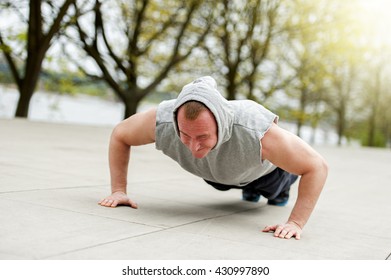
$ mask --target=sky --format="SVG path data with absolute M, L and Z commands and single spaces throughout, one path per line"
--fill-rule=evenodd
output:
M 358 3 L 361 6 L 359 20 L 362 26 L 363 30 L 366 30 L 375 38 L 374 43 L 377 44 L 383 44 L 391 46 L 391 0 L 359 0 Z M 351 11 L 354 12 L 354 10 Z

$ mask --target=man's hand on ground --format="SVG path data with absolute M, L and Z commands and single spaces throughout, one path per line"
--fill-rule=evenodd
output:
M 294 236 L 299 241 L 302 230 L 298 225 L 292 222 L 289 222 L 285 224 L 279 224 L 275 225 L 267 226 L 261 231 L 265 232 L 274 231 L 274 235 L 275 237 L 289 239 Z
M 122 192 L 114 192 L 109 196 L 99 201 L 99 203 L 101 206 L 110 207 L 115 207 L 119 205 L 126 205 L 136 209 L 138 208 L 138 205 L 130 199 L 129 198 L 126 193 Z

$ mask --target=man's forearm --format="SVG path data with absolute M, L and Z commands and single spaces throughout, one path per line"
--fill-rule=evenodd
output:
M 120 191 L 126 193 L 127 185 L 127 179 L 128 167 L 130 156 L 130 147 L 118 139 L 114 134 L 111 139 L 110 143 L 109 152 L 109 159 L 111 182 L 111 187 L 112 193 Z
M 303 228 L 307 222 L 316 204 L 324 185 L 327 175 L 327 168 L 323 166 L 323 168 L 315 172 L 311 172 L 302 176 L 300 180 L 298 192 L 298 196 L 294 207 L 290 216 L 287 222 L 292 222 Z

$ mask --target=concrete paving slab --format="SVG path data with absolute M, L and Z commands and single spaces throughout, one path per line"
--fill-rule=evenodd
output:
M 291 189 L 291 199 L 286 207 L 267 206 L 264 199 L 257 204 L 242 201 L 239 189 L 221 193 L 209 186 L 200 179 L 182 170 L 177 164 L 154 149 L 154 145 L 132 148 L 132 159 L 129 174 L 129 193 L 139 205 L 138 211 L 128 207 L 106 208 L 97 205 L 98 200 L 109 193 L 109 176 L 107 158 L 108 143 L 112 128 L 42 123 L 23 120 L 0 120 L 0 224 L 5 225 L 0 231 L 0 259 L 269 259 L 359 259 L 382 260 L 391 259 L 391 206 L 389 202 L 391 174 L 391 150 L 374 149 L 323 147 L 316 148 L 328 161 L 330 168 L 328 180 L 317 206 L 299 241 L 274 239 L 271 233 L 259 232 L 265 225 L 284 222 L 289 215 L 297 195 L 297 184 Z
M 2 170 L 2 175 L 0 181 L 2 191 L 14 191 L 31 189 L 54 188 L 81 185 L 107 184 L 108 171 L 105 162 L 107 156 L 107 145 L 110 129 L 102 128 L 75 126 L 70 129 L 69 125 L 48 126 L 43 123 L 30 122 L 27 126 L 23 120 L 13 120 L 11 125 L 7 125 L 8 121 L 2 120 L 0 124 L 1 138 L 0 142 L 1 148 L 0 166 Z
M 146 196 L 141 194 L 137 197 L 140 208 L 136 210 L 125 206 L 114 208 L 99 207 L 97 203 L 99 198 L 107 195 L 108 185 L 104 188 L 100 187 L 98 188 L 88 187 L 57 189 L 10 193 L 1 194 L 0 198 L 11 200 L 21 205 L 27 203 L 48 208 L 97 216 L 134 223 L 142 224 L 164 228 L 173 227 L 198 221 L 235 213 L 261 206 L 260 205 L 243 202 L 237 199 L 231 203 L 224 205 L 219 204 L 211 200 L 198 204 L 193 196 L 193 201 L 187 203 L 190 199 L 182 201 L 180 199 L 174 200 L 169 197 Z M 144 187 L 148 187 L 148 183 L 144 183 Z M 135 187 L 141 187 L 136 184 Z
M 64 253 L 82 248 L 93 247 L 130 237 L 159 230 L 159 228 L 143 225 L 125 222 L 113 219 L 109 219 L 81 213 L 40 206 L 29 203 L 0 198 L 0 210 L 2 214 L 0 217 L 0 222 L 3 226 L 0 232 L 0 239 L 2 240 L 0 248 L 0 257 L 7 259 L 44 259 L 48 257 L 60 255 Z
M 175 260 L 179 259 L 186 260 L 214 260 L 241 259 L 245 260 L 256 259 L 269 259 L 278 252 L 293 259 L 294 253 L 287 251 L 280 251 L 277 249 L 260 246 L 256 246 L 242 242 L 233 241 L 218 237 L 188 233 L 183 232 L 175 229 L 171 229 L 150 235 L 145 235 L 130 239 L 120 241 L 106 246 L 98 247 L 62 255 L 61 259 L 87 259 L 85 258 L 99 259 L 103 258 L 112 259 L 147 260 Z M 122 248 L 131 248 L 132 252 L 126 252 Z
M 152 233 L 89 249 L 81 250 L 60 256 L 64 259 L 83 259 L 90 256 L 94 259 L 109 258 L 116 255 L 115 259 L 248 259 L 289 259 L 318 260 L 330 258 L 337 259 L 372 259 L 382 252 L 376 245 L 380 243 L 370 237 L 362 234 L 358 237 L 362 240 L 362 246 L 357 246 L 356 241 L 348 237 L 341 241 L 345 244 L 341 247 L 340 232 L 331 237 L 316 233 L 316 238 L 310 235 L 302 245 L 301 241 L 291 240 L 282 240 L 270 237 L 271 234 L 261 233 L 257 222 L 249 218 L 249 211 L 241 214 L 227 216 L 194 223 L 184 226 Z M 120 248 L 132 248 L 133 254 L 127 253 Z M 259 212 L 255 210 L 254 216 L 259 216 Z M 325 241 L 328 245 L 324 246 Z

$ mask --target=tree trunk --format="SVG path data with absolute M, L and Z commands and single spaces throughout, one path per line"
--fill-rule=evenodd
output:
M 27 36 L 27 60 L 25 64 L 23 76 L 21 76 L 14 70 L 14 78 L 18 86 L 20 96 L 15 114 L 15 117 L 28 118 L 29 105 L 39 79 L 43 61 L 47 51 L 51 45 L 51 40 L 58 32 L 61 26 L 61 23 L 70 5 L 76 1 L 74 0 L 66 0 L 59 8 L 58 14 L 54 19 L 52 25 L 47 28 L 47 34 L 44 33 L 43 23 L 45 20 L 42 16 L 42 9 L 41 11 L 42 0 L 37 0 L 33 1 L 29 1 L 29 12 Z M 15 62 L 11 59 L 11 55 L 8 55 L 8 62 L 12 68 L 16 69 Z
M 299 137 L 301 137 L 301 129 L 303 125 L 303 122 L 301 117 L 299 117 L 298 121 L 297 119 L 296 131 L 296 135 Z
M 302 88 L 301 90 L 300 101 L 300 105 L 297 122 L 297 136 L 300 137 L 301 137 L 301 129 L 304 124 L 305 124 L 306 118 L 306 113 L 305 113 L 307 101 L 307 90 L 306 88 Z
M 376 122 L 376 112 L 374 107 L 371 115 L 369 119 L 369 126 L 368 137 L 368 141 L 367 145 L 370 147 L 376 146 L 375 145 L 375 140 Z
M 128 90 L 132 92 L 133 93 L 127 92 L 128 93 L 124 93 L 121 95 L 125 98 L 122 100 L 125 106 L 124 116 L 124 120 L 125 119 L 137 113 L 137 110 L 139 105 L 141 101 L 145 96 L 140 93 L 139 92 L 137 89 L 131 89 L 133 90 Z
M 125 119 L 137 113 L 138 103 L 132 102 L 126 102 L 125 104 L 124 102 L 125 106 L 124 119 Z
M 18 101 L 16 110 L 15 117 L 26 118 L 28 117 L 29 107 L 30 102 L 34 91 L 34 88 L 24 87 L 23 88 L 20 92 L 20 97 Z
M 19 86 L 20 92 L 20 96 L 15 114 L 15 117 L 27 118 L 28 116 L 30 102 L 35 90 L 36 86 L 38 82 L 39 76 L 41 69 L 42 62 L 44 54 L 38 52 L 35 56 L 30 55 L 26 64 L 26 71 L 24 79 L 21 80 Z
M 228 84 L 226 88 L 227 94 L 227 99 L 230 100 L 235 100 L 236 98 L 236 90 L 235 77 L 235 73 L 234 71 L 230 71 L 226 76 L 226 77 Z
M 342 145 L 342 141 L 345 131 L 345 111 L 342 107 L 338 113 L 337 127 L 338 141 L 338 146 L 340 146 Z
M 368 146 L 373 147 L 371 146 L 376 146 L 376 141 L 377 119 L 378 112 L 380 101 L 380 94 L 381 84 L 380 79 L 381 75 L 381 70 L 379 67 L 376 72 L 376 76 L 374 88 L 373 93 L 373 100 L 371 103 L 371 114 L 369 120 L 368 142 Z

